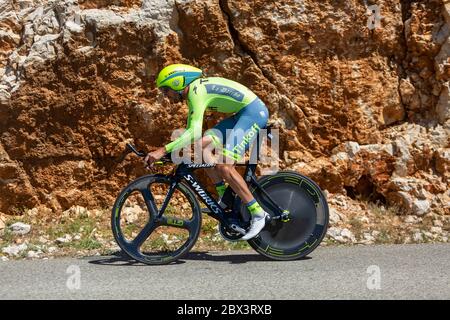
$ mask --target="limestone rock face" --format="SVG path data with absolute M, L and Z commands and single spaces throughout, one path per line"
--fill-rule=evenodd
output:
M 270 121 L 280 129 L 280 163 L 282 169 L 293 169 L 308 175 L 331 193 L 341 193 L 354 198 L 361 196 L 398 205 L 409 214 L 423 215 L 433 211 L 440 214 L 449 214 L 449 153 L 450 7 L 441 0 L 411 2 L 395 0 L 363 1 L 323 1 L 301 0 L 266 1 L 208 0 L 118 0 L 112 1 L 52 0 L 2 0 L 0 4 L 0 212 L 11 214 L 42 204 L 59 213 L 75 205 L 91 207 L 110 205 L 121 188 L 134 177 L 146 173 L 138 159 L 131 156 L 121 162 L 125 143 L 130 141 L 147 150 L 168 143 L 173 129 L 185 127 L 187 108 L 182 104 L 172 105 L 159 97 L 153 82 L 159 70 L 169 63 L 182 62 L 201 67 L 208 76 L 223 76 L 243 83 L 260 96 L 270 110 Z M 205 119 L 205 127 L 212 126 L 220 116 L 214 115 Z

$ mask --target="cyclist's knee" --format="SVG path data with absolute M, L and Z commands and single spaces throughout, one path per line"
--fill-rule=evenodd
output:
M 229 164 L 217 164 L 215 168 L 217 168 L 216 169 L 222 177 L 222 178 L 226 179 L 231 176 L 231 172 L 233 168 L 233 165 Z

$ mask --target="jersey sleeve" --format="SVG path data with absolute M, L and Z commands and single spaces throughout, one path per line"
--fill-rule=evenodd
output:
M 175 150 L 181 149 L 185 146 L 191 144 L 195 140 L 199 139 L 202 134 L 202 130 L 203 118 L 205 110 L 207 106 L 204 102 L 198 99 L 192 100 L 189 96 L 188 101 L 189 109 L 189 113 L 187 123 L 187 127 L 185 132 L 175 140 L 165 146 L 166 152 L 170 153 Z

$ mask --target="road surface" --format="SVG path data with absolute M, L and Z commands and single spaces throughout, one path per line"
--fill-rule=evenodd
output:
M 286 262 L 270 261 L 252 251 L 207 252 L 193 253 L 176 264 L 165 266 L 148 266 L 136 263 L 119 255 L 41 260 L 28 260 L 0 262 L 0 299 L 190 299 L 450 299 L 450 244 L 420 244 L 413 245 L 341 246 L 319 247 L 307 259 Z

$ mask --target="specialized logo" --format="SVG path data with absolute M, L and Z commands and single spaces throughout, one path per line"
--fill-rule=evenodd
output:
M 203 164 L 190 164 L 186 167 L 191 168 L 208 168 L 216 166 L 214 165 L 216 164 L 211 164 L 205 163 Z
M 207 91 L 208 94 L 216 94 L 228 96 L 236 100 L 241 102 L 244 98 L 244 94 L 237 90 L 233 88 L 227 86 L 214 84 L 206 84 L 205 87 Z
M 191 183 L 191 185 L 195 190 L 198 194 L 212 210 L 214 213 L 218 214 L 220 213 L 220 209 L 216 205 L 214 200 L 210 198 L 202 188 L 195 180 L 191 175 L 188 174 L 183 177 L 187 180 L 187 181 Z

